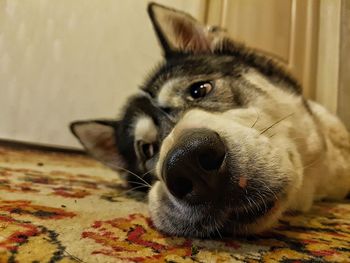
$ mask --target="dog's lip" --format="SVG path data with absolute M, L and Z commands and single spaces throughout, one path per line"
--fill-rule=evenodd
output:
M 249 215 L 239 203 L 230 204 L 222 200 L 223 201 L 219 207 L 213 203 L 190 205 L 181 202 L 173 197 L 163 189 L 162 194 L 163 192 L 162 200 L 167 201 L 164 205 L 169 210 L 164 210 L 162 214 L 157 213 L 152 215 L 154 216 L 162 221 L 167 221 L 174 222 L 174 218 L 175 216 L 180 223 L 178 228 L 171 223 L 172 227 L 169 229 L 167 224 L 159 224 L 157 227 L 166 233 L 174 234 L 182 236 L 193 237 L 213 237 L 213 234 L 219 232 L 224 235 L 226 234 L 230 236 L 244 234 L 244 236 L 253 224 L 259 224 L 258 225 L 266 219 L 267 220 L 277 212 L 280 206 L 281 196 L 274 197 L 270 196 L 264 199 L 266 210 L 262 200 L 259 204 L 262 209 Z M 184 225 L 193 226 L 184 229 L 180 227 L 180 225 Z M 161 181 L 158 185 L 162 186 Z M 198 228 L 195 226 L 204 226 Z M 253 209 L 258 210 L 255 206 Z
M 232 207 L 223 213 L 229 215 L 226 220 L 222 222 L 225 226 L 225 221 L 230 222 L 237 223 L 241 225 L 251 224 L 273 212 L 277 208 L 278 204 L 278 199 L 270 199 L 262 201 L 248 204 L 248 201 L 243 204 Z M 201 203 L 199 204 L 191 205 L 193 209 L 193 207 L 202 207 L 203 219 L 207 218 L 208 210 L 216 209 L 214 203 Z M 226 209 L 223 207 L 218 210 L 225 211 Z M 211 211 L 212 214 L 215 211 Z M 216 218 L 219 220 L 221 218 Z
M 228 207 L 223 206 L 219 208 L 216 206 L 214 202 L 206 202 L 194 204 L 184 204 L 180 200 L 172 198 L 172 202 L 181 203 L 181 205 L 186 205 L 187 209 L 192 209 L 196 208 L 201 210 L 200 214 L 202 214 L 202 219 L 205 220 L 209 214 L 215 213 L 217 215 L 222 213 L 219 212 L 224 212 L 221 214 L 227 215 L 226 219 L 221 218 L 217 218 L 217 220 L 223 220 L 223 225 L 229 222 L 236 223 L 242 225 L 251 224 L 264 217 L 276 210 L 279 204 L 279 200 L 275 198 L 266 199 L 266 200 L 258 202 L 259 201 L 254 200 L 254 202 L 249 203 L 246 201 L 242 204 L 229 205 Z
M 262 201 L 258 202 L 244 203 L 244 205 L 240 205 L 236 207 L 232 208 L 232 217 L 231 217 L 233 221 L 242 224 L 247 224 L 254 223 L 254 222 L 270 213 L 278 206 L 278 200 L 276 199 L 269 199 Z

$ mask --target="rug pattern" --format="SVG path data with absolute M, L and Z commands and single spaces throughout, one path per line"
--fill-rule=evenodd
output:
M 147 212 L 147 205 L 143 194 L 128 191 L 115 172 L 109 170 L 84 155 L 42 152 L 31 150 L 21 150 L 0 146 L 0 262 L 170 262 L 245 262 L 249 263 L 262 262 L 350 262 L 350 200 L 335 203 L 325 202 L 316 204 L 308 214 L 286 214 L 271 231 L 245 239 L 241 238 L 211 240 L 189 239 L 167 236 L 157 231 L 153 226 Z

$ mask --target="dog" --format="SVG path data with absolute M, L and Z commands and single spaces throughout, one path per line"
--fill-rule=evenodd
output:
M 348 131 L 338 118 L 317 103 L 304 99 L 300 84 L 284 67 L 265 54 L 232 40 L 219 28 L 205 26 L 186 13 L 151 2 L 148 7 L 149 16 L 163 52 L 164 60 L 147 79 L 138 93 L 127 101 L 118 120 L 98 120 L 78 121 L 71 124 L 71 129 L 89 154 L 121 174 L 132 188 L 151 186 L 148 196 L 150 216 L 156 228 L 170 235 L 197 237 L 211 237 L 219 233 L 227 235 L 250 235 L 270 229 L 286 210 L 303 212 L 309 210 L 315 200 L 331 199 L 338 200 L 346 197 L 350 189 L 350 139 Z

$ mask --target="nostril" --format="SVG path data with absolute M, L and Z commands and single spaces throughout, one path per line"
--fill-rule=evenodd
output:
M 213 153 L 208 153 L 204 154 L 200 154 L 198 158 L 199 164 L 203 170 L 209 171 L 218 170 L 221 166 L 225 157 L 225 153 L 219 154 L 220 155 L 216 155 Z
M 193 203 L 209 201 L 213 198 L 213 195 L 219 195 L 222 183 L 226 178 L 226 171 L 224 166 L 226 153 L 226 146 L 219 134 L 207 129 L 195 129 L 184 132 L 178 139 L 173 148 L 166 154 L 162 167 L 162 174 L 165 184 L 171 195 L 186 202 Z
M 192 181 L 184 177 L 175 177 L 177 178 L 173 178 L 169 183 L 168 181 L 168 188 L 171 193 L 178 198 L 182 198 L 193 191 L 193 185 Z

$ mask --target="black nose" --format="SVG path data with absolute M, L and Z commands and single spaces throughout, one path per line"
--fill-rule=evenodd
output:
M 221 187 L 225 184 L 225 168 L 224 161 L 226 153 L 225 144 L 217 133 L 208 129 L 194 129 L 185 132 L 181 135 L 177 142 L 169 152 L 164 161 L 162 174 L 167 187 L 171 194 L 180 199 L 193 203 L 210 201 L 217 196 L 220 192 Z

